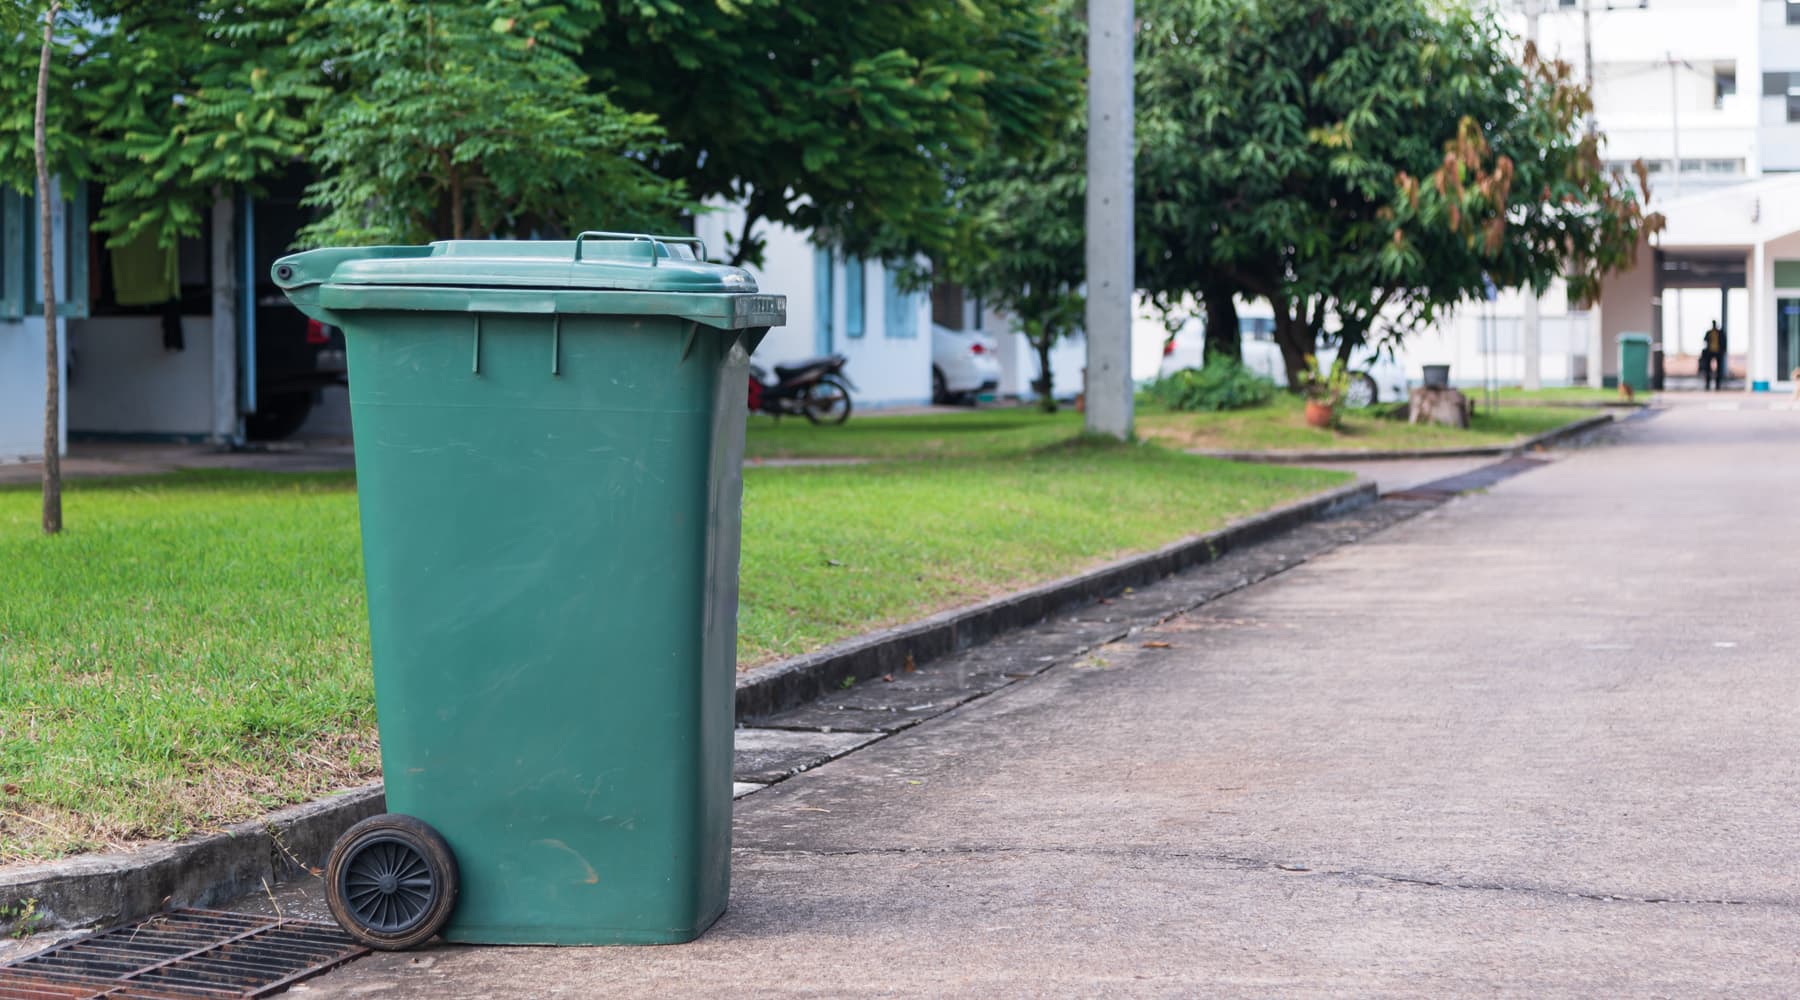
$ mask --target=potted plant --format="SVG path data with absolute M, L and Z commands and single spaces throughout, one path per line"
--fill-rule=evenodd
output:
M 1300 379 L 1300 388 L 1306 400 L 1305 417 L 1307 425 L 1318 428 L 1336 427 L 1338 419 L 1337 411 L 1347 392 L 1350 377 L 1343 359 L 1335 360 L 1328 370 L 1322 372 L 1314 355 L 1307 355 Z

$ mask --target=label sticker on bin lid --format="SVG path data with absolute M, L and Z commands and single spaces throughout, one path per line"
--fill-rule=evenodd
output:
M 750 294 L 759 290 L 747 270 L 705 261 L 705 244 L 696 237 L 590 231 L 563 241 L 463 240 L 440 241 L 424 246 L 390 246 L 315 250 L 280 259 L 273 268 L 276 283 L 285 290 L 315 284 L 441 286 Z

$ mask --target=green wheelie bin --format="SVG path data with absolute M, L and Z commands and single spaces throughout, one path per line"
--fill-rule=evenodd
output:
M 312 250 L 275 261 L 274 280 L 305 314 L 345 330 L 373 665 L 388 813 L 357 824 L 336 843 L 326 875 L 331 911 L 353 936 L 377 948 L 409 948 L 439 933 L 448 941 L 553 944 L 670 943 L 694 939 L 724 912 L 728 893 L 742 460 L 749 352 L 785 315 L 785 297 L 761 294 L 746 271 L 704 262 L 704 247 L 691 238 L 585 232 L 572 241 L 444 241 L 425 246 Z
M 1645 333 L 1625 333 L 1618 336 L 1619 382 L 1638 392 L 1647 392 L 1651 386 L 1651 338 Z

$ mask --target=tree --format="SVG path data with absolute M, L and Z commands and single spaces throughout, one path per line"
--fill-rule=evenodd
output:
M 44 420 L 44 463 L 42 485 L 42 529 L 47 534 L 59 534 L 63 526 L 61 494 L 60 451 L 60 361 L 57 341 L 56 304 L 50 176 L 47 149 L 47 106 L 54 33 L 61 6 L 60 0 L 51 0 L 43 17 L 43 36 L 37 77 L 34 128 L 35 163 L 40 221 L 39 249 L 42 263 L 43 299 L 46 351 L 46 398 Z
M 71 181 L 94 181 L 103 194 L 93 228 L 116 247 L 151 232 L 164 247 L 201 232 L 211 205 L 225 192 L 241 186 L 257 194 L 259 180 L 280 172 L 302 152 L 300 142 L 309 127 L 303 116 L 307 89 L 284 84 L 285 16 L 304 6 L 304 0 L 203 0 L 198 5 L 167 0 L 90 0 L 80 18 L 64 18 L 53 61 L 47 150 L 52 172 Z M 9 126 L 21 113 L 20 96 L 0 91 L 0 182 L 25 191 L 30 149 L 13 140 Z M 5 52 L 0 60 L 18 60 L 17 52 Z
M 940 262 L 941 276 L 963 284 L 987 301 L 1013 314 L 1037 355 L 1039 375 L 1033 386 L 1043 411 L 1055 411 L 1051 350 L 1060 339 L 1083 328 L 1085 304 L 1086 101 L 1078 94 L 1065 109 L 1049 142 L 1023 151 L 992 150 L 978 159 L 954 192 L 956 209 L 981 232 L 981 240 Z M 1071 2 L 1053 6 L 1057 28 L 1048 56 L 1062 61 L 1068 68 L 1057 72 L 1074 77 L 1085 55 L 1086 24 Z
M 628 0 L 593 10 L 598 29 L 583 58 L 590 73 L 623 107 L 655 113 L 674 145 L 650 152 L 648 164 L 662 176 L 685 180 L 693 197 L 741 203 L 747 216 L 730 249 L 733 263 L 759 262 L 763 246 L 754 229 L 764 220 L 808 231 L 854 255 L 903 262 L 917 253 L 935 259 L 953 256 L 982 238 L 948 195 L 964 172 L 985 152 L 1033 147 L 1064 114 L 1078 82 L 1050 52 L 1050 16 L 1038 0 Z
M 1140 8 L 1140 277 L 1164 297 L 1198 292 L 1210 303 L 1235 292 L 1269 301 L 1291 386 L 1324 335 L 1340 346 L 1340 359 L 1365 342 L 1392 346 L 1411 328 L 1481 291 L 1484 278 L 1541 288 L 1567 268 L 1576 272 L 1571 286 L 1591 291 L 1606 272 L 1629 263 L 1641 232 L 1659 226 L 1620 179 L 1601 170 L 1595 140 L 1581 135 L 1578 122 L 1588 99 L 1563 68 L 1513 59 L 1505 33 L 1486 15 L 1425 0 L 1325 0 L 1309 4 L 1227 0 L 1147 0 Z
M 412 0 L 325 0 L 296 19 L 290 62 L 317 69 L 329 94 L 314 110 L 317 126 L 307 149 L 320 178 L 308 191 L 308 202 L 325 214 L 301 234 L 308 243 L 420 242 L 431 239 L 566 233 L 604 222 L 612 228 L 664 228 L 687 207 L 680 180 L 664 180 L 645 167 L 645 157 L 667 154 L 667 145 L 650 114 L 624 112 L 602 94 L 592 93 L 575 59 L 586 31 L 560 7 L 533 3 L 434 4 Z

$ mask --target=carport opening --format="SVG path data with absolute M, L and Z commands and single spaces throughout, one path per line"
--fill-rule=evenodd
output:
M 1749 315 L 1746 266 L 1747 247 L 1744 251 L 1671 252 L 1657 249 L 1653 306 L 1662 352 L 1663 387 L 1671 389 L 1699 389 L 1703 384 L 1697 365 L 1709 324 L 1716 322 L 1725 334 L 1727 352 L 1726 387 L 1741 387 L 1747 372 L 1747 349 L 1752 334 L 1741 320 Z M 1800 301 L 1795 301 L 1795 319 L 1800 322 Z

